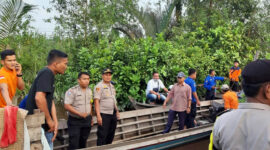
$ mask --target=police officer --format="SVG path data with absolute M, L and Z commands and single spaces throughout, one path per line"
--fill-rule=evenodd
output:
M 93 125 L 91 109 L 92 107 L 91 105 L 92 93 L 91 89 L 87 86 L 89 86 L 90 78 L 89 74 L 86 72 L 80 72 L 78 75 L 78 85 L 75 86 L 71 88 L 66 92 L 65 97 L 65 103 L 64 107 L 68 112 L 68 123 L 69 145 L 69 150 L 84 148 L 86 147 L 86 143 L 91 130 L 91 126 Z
M 117 121 L 120 117 L 120 115 L 117 106 L 116 95 L 116 91 L 113 84 L 111 84 L 112 74 L 112 73 L 111 69 L 105 69 L 102 73 L 102 81 L 98 83 L 95 87 L 94 92 L 94 97 L 95 107 L 97 118 L 98 126 L 97 137 L 98 135 L 97 142 L 97 146 L 99 146 L 107 144 L 111 144 L 114 138 L 116 126 L 117 126 Z

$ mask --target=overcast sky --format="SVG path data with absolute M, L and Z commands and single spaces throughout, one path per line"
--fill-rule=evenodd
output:
M 48 35 L 52 35 L 53 32 L 55 27 L 55 23 L 53 20 L 51 23 L 47 23 L 43 20 L 46 19 L 51 18 L 57 14 L 56 10 L 49 13 L 46 10 L 46 8 L 50 8 L 52 7 L 49 2 L 49 0 L 22 0 L 25 2 L 29 4 L 36 5 L 37 8 L 30 13 L 32 16 L 34 21 L 31 22 L 31 26 L 32 26 L 40 33 Z M 146 6 L 150 3 L 148 2 L 152 3 L 150 7 L 154 7 L 158 1 L 159 0 L 139 0 L 139 6 L 145 7 Z

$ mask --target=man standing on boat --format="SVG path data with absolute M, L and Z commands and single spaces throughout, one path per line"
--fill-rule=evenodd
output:
M 116 91 L 114 86 L 111 82 L 112 77 L 112 73 L 111 69 L 105 69 L 102 73 L 102 81 L 97 84 L 94 89 L 94 100 L 96 113 L 97 117 L 98 126 L 97 137 L 98 135 L 97 142 L 97 146 L 105 145 L 107 144 L 111 144 L 113 141 L 117 124 L 117 119 L 120 119 L 120 114 L 117 107 L 116 95 Z
M 147 98 L 152 104 L 158 101 L 160 101 L 164 102 L 164 101 L 166 98 L 167 97 L 160 93 L 159 93 L 162 88 L 166 93 L 168 93 L 168 89 L 164 86 L 163 82 L 159 79 L 159 74 L 158 72 L 154 72 L 153 74 L 153 78 L 152 79 L 148 81 L 146 92 L 146 96 Z
M 216 89 L 217 89 L 216 85 L 216 81 L 219 80 L 223 81 L 226 78 L 222 77 L 215 76 L 216 74 L 215 70 L 210 69 L 209 71 L 209 75 L 206 78 L 204 82 L 204 87 L 205 87 L 207 91 L 206 92 L 205 100 L 214 100 L 215 98 Z
M 26 104 L 26 110 L 28 110 L 28 114 L 32 114 L 34 113 L 34 109 L 40 109 L 45 115 L 45 124 L 42 125 L 42 127 L 45 131 L 45 135 L 50 146 L 51 150 L 53 149 L 53 143 L 56 137 L 58 130 L 58 123 L 55 104 L 53 98 L 55 88 L 54 87 L 55 75 L 58 74 L 64 74 L 65 70 L 67 69 L 68 59 L 68 55 L 65 53 L 61 51 L 57 50 L 51 50 L 48 55 L 47 60 L 47 65 L 49 66 L 44 67 L 38 74 L 33 83 L 29 92 L 28 99 L 27 97 Z
M 189 114 L 187 114 L 185 124 L 187 128 L 191 128 L 195 127 L 195 123 L 194 123 L 196 115 L 197 105 L 200 106 L 200 101 L 197 94 L 196 89 L 196 83 L 195 81 L 197 73 L 195 69 L 189 69 L 188 73 L 189 77 L 185 79 L 185 83 L 189 85 L 191 87 L 192 93 L 192 98 L 191 109 Z
M 92 92 L 90 88 L 89 89 L 90 75 L 86 72 L 80 72 L 78 75 L 78 85 L 75 86 L 71 88 L 66 92 L 65 97 L 64 107 L 68 112 L 68 120 L 67 125 L 68 123 L 69 145 L 69 150 L 85 148 L 86 146 L 87 140 L 91 130 L 91 126 L 93 125 L 92 116 L 92 107 L 91 103 L 92 97 Z
M 239 67 L 239 63 L 236 59 L 236 61 L 234 61 L 234 65 L 230 70 L 229 74 L 230 82 L 230 88 L 233 90 L 231 91 L 239 92 L 239 86 L 240 88 L 239 83 L 239 77 L 241 74 L 241 69 Z
M 179 130 L 183 130 L 186 117 L 187 116 L 185 115 L 190 113 L 191 105 L 191 98 L 192 100 L 191 93 L 192 93 L 191 90 L 190 86 L 184 82 L 185 80 L 185 75 L 183 72 L 179 72 L 177 76 L 177 79 L 178 83 L 174 84 L 165 101 L 164 100 L 163 108 L 165 108 L 167 103 L 170 99 L 173 99 L 171 107 L 169 111 L 168 118 L 168 122 L 164 131 L 162 132 L 164 133 L 168 133 L 170 130 L 173 124 L 173 122 L 177 113 L 179 120 Z
M 246 96 L 246 103 L 240 103 L 238 109 L 233 110 L 223 114 L 219 117 L 217 119 L 214 125 L 213 131 L 210 138 L 209 150 L 215 150 L 213 149 L 224 150 L 270 150 L 270 118 L 269 120 L 270 112 L 270 60 L 257 60 L 248 64 L 244 69 L 242 73 L 242 79 L 243 77 L 242 85 L 244 92 Z

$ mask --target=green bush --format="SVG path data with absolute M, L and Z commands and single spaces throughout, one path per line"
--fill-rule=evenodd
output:
M 101 73 L 103 69 L 110 68 L 114 71 L 113 80 L 116 84 L 117 96 L 119 106 L 121 110 L 128 110 L 132 104 L 128 101 L 128 96 L 134 97 L 137 101 L 146 102 L 145 90 L 148 82 L 151 79 L 153 71 L 159 71 L 161 79 L 167 87 L 176 82 L 176 76 L 179 71 L 187 72 L 189 68 L 193 68 L 197 69 L 198 75 L 196 80 L 197 84 L 202 84 L 210 69 L 215 69 L 218 76 L 228 76 L 228 72 L 235 59 L 239 60 L 242 68 L 248 62 L 252 60 L 256 49 L 258 49 L 258 41 L 252 41 L 243 34 L 243 26 L 240 24 L 233 26 L 229 24 L 225 24 L 212 29 L 208 29 L 201 23 L 194 31 L 185 33 L 178 34 L 167 42 L 162 33 L 158 34 L 156 38 L 146 37 L 134 41 L 126 38 L 119 38 L 112 42 L 107 39 L 99 39 L 97 43 L 93 41 L 89 47 L 83 47 L 79 40 L 66 38 L 62 39 L 58 36 L 49 39 L 42 35 L 30 33 L 25 35 L 17 36 L 7 39 L 3 41 L 15 49 L 20 63 L 22 63 L 24 72 L 24 79 L 28 88 L 20 95 L 26 95 L 38 71 L 46 65 L 46 58 L 49 50 L 53 48 L 63 50 L 69 54 L 69 66 L 65 75 L 57 76 L 56 85 L 55 98 L 59 103 L 63 98 L 66 90 L 76 84 L 77 74 L 81 71 L 88 71 L 91 76 L 91 83 L 90 87 L 93 89 L 95 85 L 101 80 Z M 200 96 L 204 95 L 205 89 L 198 86 L 198 91 Z
M 95 84 L 101 80 L 101 71 L 105 68 L 111 68 L 114 72 L 113 79 L 116 83 L 117 96 L 121 110 L 127 109 L 131 106 L 127 96 L 133 96 L 137 101 L 144 102 L 146 101 L 145 91 L 148 81 L 151 79 L 153 71 L 159 71 L 161 79 L 167 87 L 175 82 L 176 82 L 176 76 L 179 71 L 187 72 L 189 68 L 196 68 L 198 72 L 197 83 L 203 83 L 209 69 L 215 69 L 220 76 L 228 76 L 229 69 L 232 67 L 234 60 L 239 60 L 242 67 L 248 62 L 252 60 L 256 46 L 253 42 L 247 41 L 241 31 L 241 26 L 234 28 L 229 25 L 220 26 L 214 29 L 208 30 L 202 25 L 194 31 L 177 37 L 171 41 L 165 41 L 162 34 L 160 34 L 154 39 L 150 37 L 133 41 L 124 38 L 120 38 L 114 42 L 110 43 L 105 39 L 101 40 L 98 45 L 88 48 L 81 48 L 77 54 L 77 61 L 76 65 L 70 67 L 59 83 L 59 89 L 63 90 L 62 93 L 72 85 L 76 84 L 75 76 L 80 71 L 89 71 L 91 75 L 91 87 L 93 88 Z M 198 86 L 199 95 L 204 95 L 204 88 L 199 88 Z

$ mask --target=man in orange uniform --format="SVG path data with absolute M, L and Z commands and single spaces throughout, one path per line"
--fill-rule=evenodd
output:
M 12 105 L 12 100 L 16 92 L 16 89 L 23 90 L 24 88 L 24 82 L 22 78 L 22 69 L 21 64 L 19 64 L 16 60 L 16 56 L 14 51 L 12 50 L 5 50 L 1 52 L 1 63 L 3 67 L 0 70 L 0 108 L 4 108 L 3 107 Z
M 239 86 L 240 88 L 239 83 L 239 77 L 241 74 L 241 69 L 239 67 L 239 63 L 236 59 L 236 61 L 234 61 L 234 65 L 230 70 L 229 74 L 230 82 L 230 87 L 233 91 L 238 92 L 239 92 Z
M 228 85 L 227 84 L 223 84 L 225 85 L 222 85 L 221 89 L 223 94 L 224 104 L 224 108 L 227 109 L 237 109 L 238 107 L 238 98 L 236 92 L 230 90 Z

